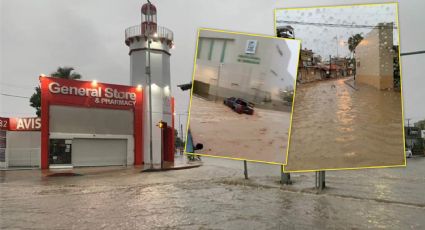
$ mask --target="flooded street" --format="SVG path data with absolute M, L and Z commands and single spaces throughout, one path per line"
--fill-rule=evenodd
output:
M 190 127 L 195 143 L 203 143 L 204 148 L 196 153 L 219 156 L 280 163 L 285 163 L 286 157 L 290 116 L 289 112 L 276 111 L 257 108 L 254 108 L 254 115 L 242 114 L 238 114 L 230 108 L 223 104 L 223 101 L 214 102 L 205 100 L 193 95 L 190 116 Z
M 357 90 L 347 83 L 355 84 L 349 79 L 340 79 L 323 81 L 299 85 L 296 90 L 294 110 L 288 159 L 288 164 L 284 170 L 293 171 L 323 169 L 400 165 L 404 165 L 403 134 L 403 126 L 400 92 L 378 90 L 367 85 L 356 84 Z
M 139 169 L 129 168 L 100 168 L 98 173 L 88 173 L 83 169 L 77 170 L 83 176 L 67 177 L 42 177 L 40 170 L 12 171 L 0 171 L 0 229 L 197 229 L 379 229 L 425 229 L 425 176 L 425 158 L 408 159 L 408 168 L 375 169 L 327 172 L 327 190 L 318 195 L 314 189 L 314 173 L 292 174 L 294 185 L 284 186 L 279 184 L 279 166 L 254 163 L 248 163 L 250 180 L 243 180 L 243 162 L 203 157 L 204 165 L 196 169 L 150 173 L 139 173 Z

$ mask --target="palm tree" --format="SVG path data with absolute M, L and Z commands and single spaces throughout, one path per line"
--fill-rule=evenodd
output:
M 354 61 L 353 65 L 354 77 L 354 81 L 356 77 L 356 69 L 355 54 L 355 50 L 356 48 L 360 43 L 363 39 L 363 36 L 360 34 L 355 34 L 348 39 L 347 44 L 348 42 L 348 47 L 350 51 L 352 54 L 352 60 Z
M 360 34 L 356 34 L 352 36 L 348 39 L 348 47 L 351 53 L 355 54 L 355 50 L 358 45 L 363 39 L 362 35 Z
M 74 80 L 81 79 L 82 77 L 79 73 L 75 72 L 73 72 L 74 68 L 72 67 L 58 67 L 56 71 L 56 72 L 51 73 L 51 76 L 54 77 L 65 79 L 70 79 Z M 30 106 L 35 108 L 36 110 L 36 114 L 39 118 L 41 115 L 41 90 L 40 86 L 36 86 L 38 87 L 35 87 L 35 93 L 31 96 L 30 101 Z
M 71 72 L 75 69 L 72 67 L 57 67 L 59 68 L 55 71 L 57 72 L 52 73 L 51 76 L 54 77 L 66 79 L 72 79 L 74 80 L 81 79 L 82 76 L 78 73 L 74 72 Z

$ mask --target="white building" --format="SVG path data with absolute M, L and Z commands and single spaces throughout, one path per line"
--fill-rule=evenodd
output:
M 356 82 L 362 83 L 370 85 L 378 89 L 387 89 L 394 88 L 394 72 L 393 63 L 394 59 L 393 40 L 393 23 L 379 23 L 373 30 L 368 33 L 355 49 L 356 61 Z
M 299 51 L 299 41 L 293 40 L 270 37 L 251 36 L 241 34 L 202 29 L 199 34 L 196 65 L 194 93 L 202 95 L 211 98 L 240 97 L 253 102 L 258 105 L 263 104 L 264 105 L 269 102 L 282 100 L 281 93 L 287 91 L 292 91 L 294 87 Z

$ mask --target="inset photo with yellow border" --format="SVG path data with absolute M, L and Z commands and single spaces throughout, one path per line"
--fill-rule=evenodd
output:
M 275 10 L 276 34 L 281 37 L 301 39 L 302 43 L 294 104 L 291 134 L 285 172 L 297 172 L 406 166 L 403 120 L 401 69 L 399 49 L 399 32 L 397 3 L 361 5 L 281 9 Z
M 292 104 L 299 57 L 300 41 L 292 39 L 285 39 L 268 36 L 242 33 L 209 29 L 199 29 L 195 59 L 188 124 L 188 128 L 185 152 L 189 154 L 193 153 L 201 155 L 276 164 L 285 164 L 290 126 Z M 202 143 L 202 148 L 198 147 L 193 143 Z

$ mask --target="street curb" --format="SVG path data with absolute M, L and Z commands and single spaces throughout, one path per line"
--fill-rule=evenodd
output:
M 351 84 L 351 80 L 354 84 L 354 80 L 348 79 L 349 80 L 345 80 L 344 83 L 352 88 L 357 91 L 360 90 L 353 84 Z
M 188 169 L 197 168 L 203 165 L 204 164 L 195 164 L 193 165 L 189 165 L 178 167 L 170 168 L 166 168 L 162 169 L 158 168 L 150 169 L 150 168 L 142 170 L 141 173 L 152 172 L 168 171 L 177 170 L 181 170 Z

